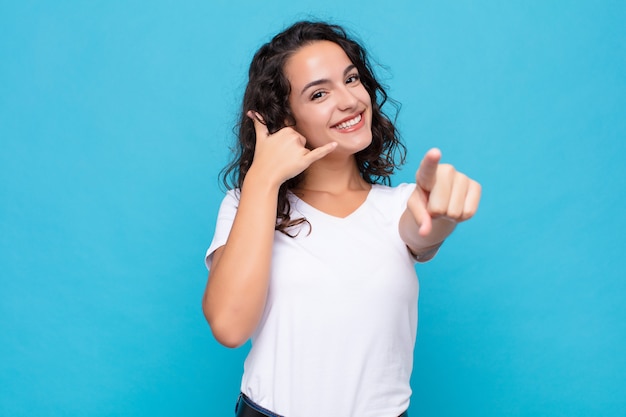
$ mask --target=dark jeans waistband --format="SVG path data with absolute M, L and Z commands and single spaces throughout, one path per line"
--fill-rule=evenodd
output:
M 258 405 L 248 398 L 245 394 L 241 393 L 237 402 L 235 409 L 235 417 L 283 417 L 268 410 Z
M 237 402 L 235 409 L 235 417 L 283 417 L 268 410 L 256 404 L 245 395 L 246 394 L 241 393 Z M 404 411 L 399 417 L 408 417 L 408 412 Z

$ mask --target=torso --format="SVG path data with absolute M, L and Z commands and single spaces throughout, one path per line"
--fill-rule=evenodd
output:
M 292 218 L 304 217 L 309 221 L 290 230 L 294 237 L 275 231 L 272 253 L 272 267 L 267 299 L 262 318 L 252 338 L 252 345 L 244 366 L 241 390 L 256 403 L 279 414 L 291 416 L 313 417 L 331 415 L 370 417 L 397 416 L 408 408 L 411 394 L 410 381 L 417 322 L 417 306 L 419 286 L 414 267 L 414 260 L 398 233 L 398 222 L 415 185 L 404 184 L 394 188 L 368 185 L 366 190 L 344 190 L 340 195 L 303 190 L 307 202 L 289 194 Z M 216 235 L 207 254 L 226 243 L 239 201 L 235 192 L 229 192 L 221 207 Z M 352 202 L 352 212 L 333 211 L 333 201 Z

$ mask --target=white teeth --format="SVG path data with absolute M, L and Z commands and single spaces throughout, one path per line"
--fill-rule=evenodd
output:
M 362 115 L 360 114 L 354 118 L 345 122 L 343 122 L 337 125 L 336 126 L 337 129 L 345 129 L 350 127 L 353 126 L 361 121 Z

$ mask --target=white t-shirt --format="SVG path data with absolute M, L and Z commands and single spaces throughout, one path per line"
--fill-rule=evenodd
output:
M 415 260 L 398 234 L 398 223 L 414 184 L 403 184 L 394 188 L 374 184 L 364 203 L 355 211 L 345 218 L 331 216 L 314 208 L 291 194 L 292 219 L 305 217 L 311 225 L 311 232 L 306 224 L 300 226 L 300 233 L 294 238 L 275 231 L 269 291 L 263 316 L 252 338 L 252 346 L 244 365 L 241 391 L 262 407 L 288 417 L 352 416 L 365 417 L 396 417 L 408 409 L 411 393 L 410 382 L 417 325 L 418 282 L 414 266 Z M 229 191 L 221 204 L 214 238 L 207 252 L 206 263 L 210 267 L 213 252 L 226 243 L 238 204 L 237 192 Z

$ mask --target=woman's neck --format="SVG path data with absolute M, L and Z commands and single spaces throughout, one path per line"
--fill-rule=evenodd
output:
M 368 190 L 372 187 L 362 177 L 358 169 L 354 155 L 349 160 L 341 162 L 327 158 L 318 161 L 310 166 L 304 173 L 304 178 L 296 190 L 304 192 L 310 191 L 317 192 L 323 192 L 331 194 L 342 194 L 349 191 L 359 191 Z

